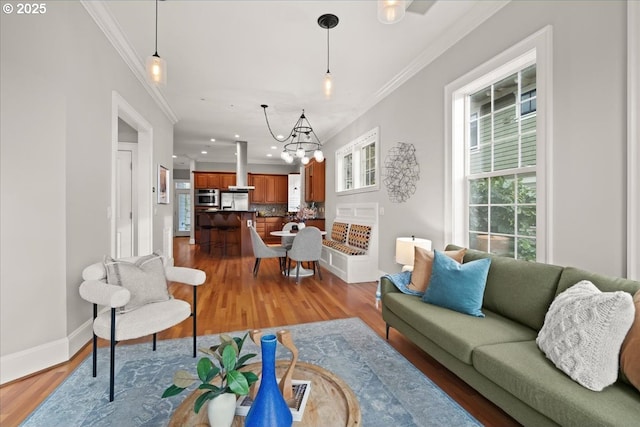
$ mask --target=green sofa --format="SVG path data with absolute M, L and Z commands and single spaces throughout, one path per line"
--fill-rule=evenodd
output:
M 640 282 L 604 276 L 573 268 L 516 260 L 468 249 L 463 262 L 492 257 L 482 308 L 486 318 L 478 318 L 426 303 L 419 297 L 401 293 L 386 276 L 381 279 L 382 316 L 387 325 L 387 339 L 390 327 L 396 329 L 466 382 L 525 426 L 640 426 L 640 392 L 621 379 L 601 392 L 595 392 L 581 386 L 553 365 L 537 347 L 535 339 L 544 322 L 545 315 L 555 296 L 581 280 L 590 280 L 602 291 L 623 290 L 633 294 L 640 288 Z M 445 250 L 455 250 L 461 248 L 451 245 Z

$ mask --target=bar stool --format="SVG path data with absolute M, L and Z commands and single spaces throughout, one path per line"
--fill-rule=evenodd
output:
M 206 247 L 208 253 L 211 253 L 212 240 L 211 239 L 211 232 L 214 228 L 214 227 L 208 214 L 201 213 L 198 217 L 198 222 L 200 230 L 199 246 L 202 251 Z
M 227 255 L 227 250 L 229 246 L 239 246 L 239 242 L 236 236 L 236 241 L 229 241 L 229 235 L 235 236 L 240 228 L 240 219 L 235 213 L 219 213 L 214 217 L 213 226 L 218 232 L 219 236 L 217 241 L 214 246 L 221 248 L 221 256 L 223 257 Z

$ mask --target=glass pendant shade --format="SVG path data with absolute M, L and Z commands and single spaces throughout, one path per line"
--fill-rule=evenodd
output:
M 305 158 L 305 152 L 304 148 L 300 147 L 296 150 L 296 157 L 300 158 L 301 160 L 304 156 Z
M 315 150 L 314 155 L 315 160 L 318 162 L 323 162 L 324 160 L 324 156 L 322 151 L 320 150 Z
M 330 72 L 327 72 L 324 77 L 323 82 L 323 87 L 325 96 L 328 100 L 331 96 L 333 91 L 333 80 L 332 76 Z
M 147 74 L 150 81 L 157 85 L 161 85 L 162 86 L 166 85 L 167 76 L 166 65 L 166 61 L 156 54 L 155 54 L 147 58 L 146 63 Z
M 404 17 L 405 13 L 406 4 L 405 0 L 378 0 L 378 18 L 381 23 L 388 24 L 392 24 L 400 21 Z

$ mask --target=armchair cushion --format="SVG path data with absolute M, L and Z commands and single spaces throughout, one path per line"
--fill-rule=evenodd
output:
M 119 310 L 122 313 L 131 311 L 150 303 L 166 301 L 170 299 L 170 295 L 168 291 L 164 265 L 161 256 L 156 253 L 141 257 L 132 262 L 121 260 L 117 260 L 105 255 L 104 264 L 107 276 L 107 283 L 117 286 L 121 286 L 129 290 L 131 294 L 131 298 L 127 304 Z

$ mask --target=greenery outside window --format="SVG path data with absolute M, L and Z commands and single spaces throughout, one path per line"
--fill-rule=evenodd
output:
M 379 190 L 379 161 L 378 157 L 379 149 L 378 128 L 375 128 L 370 131 L 362 135 L 344 146 L 339 148 L 335 153 L 336 165 L 335 171 L 336 175 L 335 183 L 337 195 L 365 191 Z
M 553 134 L 551 129 L 552 105 L 551 79 L 552 47 L 552 28 L 546 27 L 452 82 L 445 87 L 445 142 L 446 173 L 445 178 L 445 242 L 525 260 L 551 262 L 548 190 L 551 186 L 547 172 L 547 158 Z

